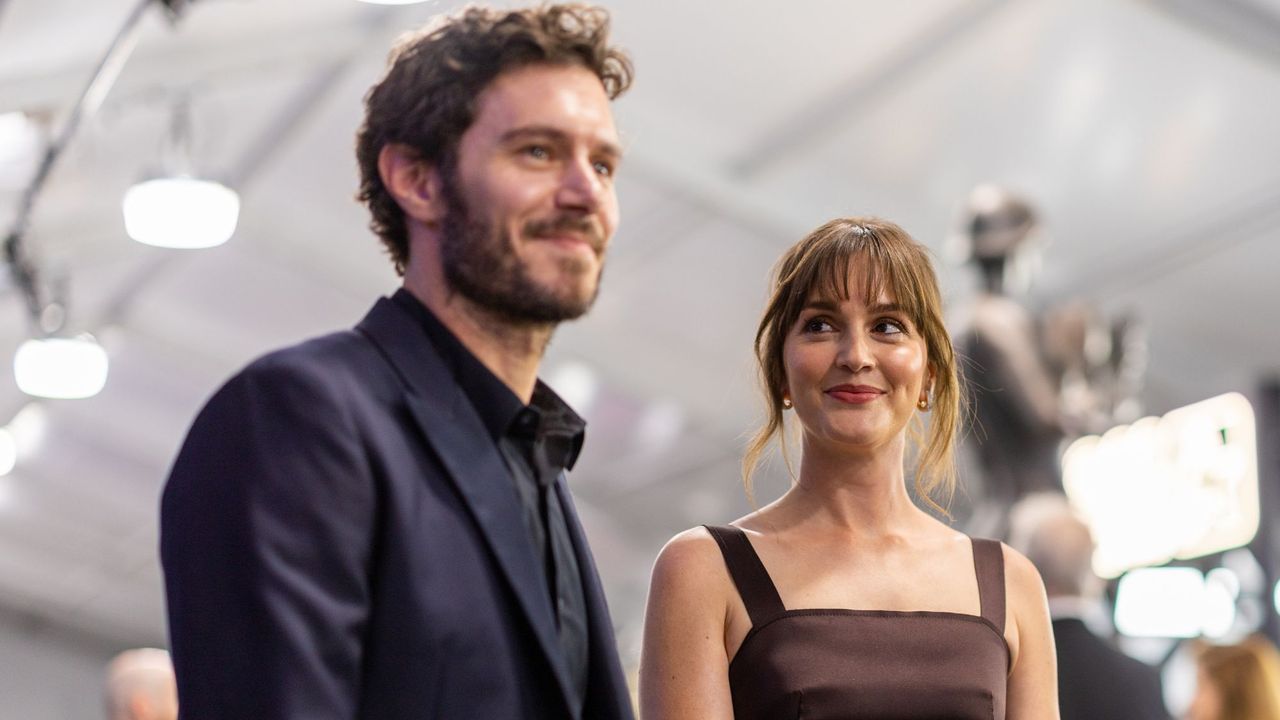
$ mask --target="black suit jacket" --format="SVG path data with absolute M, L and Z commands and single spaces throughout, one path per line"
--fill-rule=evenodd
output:
M 170 473 L 161 508 L 161 557 L 165 573 L 171 642 L 183 719 L 251 720 L 568 718 L 568 671 L 561 655 L 546 585 L 528 540 L 510 473 L 479 417 L 432 347 L 422 328 L 402 308 L 382 298 L 357 327 L 268 355 L 253 363 L 219 390 L 199 415 Z M 589 628 L 589 678 L 583 718 L 631 718 L 631 710 L 602 589 L 562 475 L 556 485 L 583 577 Z
M 1156 669 L 1128 656 L 1091 632 L 1080 619 L 1064 618 L 1052 622 L 1057 653 L 1061 720 L 1167 720 L 1168 714 L 1163 703 L 1159 675 Z

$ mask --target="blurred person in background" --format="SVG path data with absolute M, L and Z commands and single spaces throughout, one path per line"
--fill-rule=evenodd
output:
M 967 198 L 954 242 L 961 246 L 958 252 L 978 272 L 979 290 L 956 319 L 956 347 L 967 361 L 964 370 L 974 430 L 966 440 L 976 456 L 983 495 L 989 502 L 987 513 L 1003 516 L 1007 508 L 1022 496 L 1038 491 L 1061 490 L 1059 445 L 1064 435 L 1056 380 L 1042 343 L 1040 320 L 1023 299 L 1039 269 L 1042 231 L 1038 212 L 1027 199 L 998 186 L 980 185 Z M 996 534 L 1003 534 L 1003 528 L 992 526 Z
M 1187 713 L 1187 720 L 1280 720 L 1280 654 L 1272 643 L 1264 637 L 1254 635 L 1235 645 L 1202 645 L 1197 652 L 1197 689 Z
M 379 299 L 357 327 L 275 352 L 252 363 L 220 389 L 199 414 L 172 469 L 162 500 L 161 543 L 173 653 L 184 720 L 629 719 L 630 702 L 602 589 L 564 478 L 582 446 L 585 422 L 536 376 L 542 355 L 558 323 L 584 315 L 596 298 L 604 255 L 619 218 L 614 176 L 622 155 L 610 103 L 631 84 L 631 62 L 609 43 L 608 12 L 584 5 L 546 5 L 517 11 L 470 6 L 399 42 L 385 77 L 368 92 L 357 147 L 362 199 L 404 285 L 392 297 Z
M 1137 397 L 1146 363 L 1145 331 L 1136 319 L 1124 316 L 1111 320 L 1081 299 L 1068 299 L 1041 310 L 1033 309 L 1025 297 L 1038 273 L 1045 235 L 1040 214 L 1029 200 L 1002 187 L 986 184 L 974 188 L 966 199 L 952 243 L 955 251 L 978 273 L 978 292 L 953 312 L 957 349 L 962 357 L 971 415 L 961 456 L 973 466 L 965 478 L 976 481 L 973 512 L 964 525 L 973 532 L 1003 537 L 1007 532 L 1007 509 L 1020 498 L 1036 492 L 1062 491 L 1060 455 L 1065 441 L 1086 433 L 1100 433 L 1119 422 L 1129 422 L 1139 417 Z
M 937 281 L 926 250 L 895 224 L 875 218 L 844 218 L 826 223 L 788 250 L 777 266 L 770 300 L 758 328 L 755 345 L 769 416 L 749 446 L 743 465 L 746 483 L 769 444 L 784 431 L 787 412 L 801 428 L 802 453 L 795 483 L 780 499 L 726 526 L 694 528 L 671 539 L 655 562 L 647 610 L 640 677 L 641 714 L 644 719 L 767 720 L 798 717 L 1052 720 L 1058 717 L 1054 654 L 1044 591 L 1034 566 L 997 541 L 969 538 L 915 505 L 907 489 L 906 449 L 913 447 L 915 496 L 937 514 L 955 486 L 952 456 L 962 394 L 953 349 L 942 318 Z
M 1157 669 L 1127 655 L 1089 629 L 1085 619 L 1102 611 L 1102 581 L 1093 572 L 1091 563 L 1095 545 L 1089 527 L 1076 516 L 1063 496 L 1049 492 L 1026 497 L 1011 509 L 1011 545 L 1023 552 L 1039 571 L 1046 588 L 1057 654 L 1058 682 L 1062 720 L 1163 720 L 1169 716 L 1163 703 L 1160 679 Z
M 111 720 L 175 720 L 178 716 L 178 702 L 174 674 L 169 654 L 162 649 L 143 648 L 125 651 L 116 656 L 108 666 L 106 676 L 106 695 L 107 717 Z

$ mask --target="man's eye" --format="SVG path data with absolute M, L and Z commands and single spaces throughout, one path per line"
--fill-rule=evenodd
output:
M 534 145 L 524 148 L 524 153 L 528 156 L 535 159 L 541 160 L 550 159 L 550 151 L 544 146 Z
M 601 161 L 598 161 L 592 164 L 594 169 L 601 177 L 612 177 L 615 171 L 613 164 Z

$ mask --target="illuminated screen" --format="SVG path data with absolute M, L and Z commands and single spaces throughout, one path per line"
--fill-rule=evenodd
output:
M 1091 526 L 1097 545 L 1093 561 L 1095 571 L 1103 577 L 1112 578 L 1132 568 L 1162 564 L 1173 559 L 1192 558 L 1244 545 L 1255 536 L 1259 521 L 1255 416 L 1247 399 L 1235 392 L 1176 409 L 1160 418 L 1149 417 L 1113 429 L 1101 436 L 1083 437 L 1070 445 L 1063 457 L 1064 488 L 1072 504 Z

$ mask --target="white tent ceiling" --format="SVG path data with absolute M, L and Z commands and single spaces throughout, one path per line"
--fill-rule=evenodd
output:
M 1053 241 L 1030 301 L 1038 305 L 1073 297 L 1144 318 L 1152 338 L 1146 408 L 1157 413 L 1280 373 L 1280 272 L 1280 33 L 1280 9 L 1224 1 L 1190 16 L 1185 2 L 937 0 L 758 3 L 711 0 L 614 0 L 615 36 L 635 57 L 638 83 L 616 107 L 629 155 L 619 183 L 624 215 L 597 307 L 587 319 L 561 329 L 546 361 L 549 378 L 581 393 L 590 427 L 587 451 L 572 479 L 609 591 L 625 654 L 634 658 L 649 565 L 665 537 L 695 523 L 727 520 L 748 508 L 736 481 L 743 436 L 758 417 L 749 348 L 770 265 L 787 245 L 832 215 L 875 214 L 897 220 L 942 257 L 957 203 L 976 182 L 993 181 L 1018 189 L 1041 205 Z M 378 76 L 392 39 L 455 3 L 379 8 L 347 0 L 198 0 L 173 28 L 157 9 L 147 16 L 138 46 L 100 113 L 81 129 L 39 201 L 27 240 L 43 268 L 69 278 L 72 329 L 96 332 L 112 354 L 107 390 L 91 400 L 39 403 L 45 433 L 26 444 L 15 471 L 0 480 L 0 605 L 119 643 L 164 643 L 162 596 L 155 556 L 157 499 L 166 469 L 202 399 L 243 362 L 274 347 L 352 323 L 396 281 L 356 202 L 352 146 L 363 92 Z M 137 0 L 0 0 L 0 112 L 24 111 L 58 126 Z M 126 187 L 156 168 L 173 97 L 191 96 L 197 168 L 235 185 L 245 203 L 236 237 L 218 250 L 183 252 L 142 247 L 125 237 L 118 204 Z M 20 294 L 0 280 L 0 357 L 9 357 L 28 331 Z M 9 224 L 27 175 L 11 166 L 0 181 L 0 223 Z M 0 373 L 0 424 L 29 403 L 7 373 Z M 958 300 L 972 287 L 966 269 L 942 264 L 947 297 Z M 1275 23 L 1239 21 L 1247 9 Z M 760 496 L 781 487 L 776 470 Z

